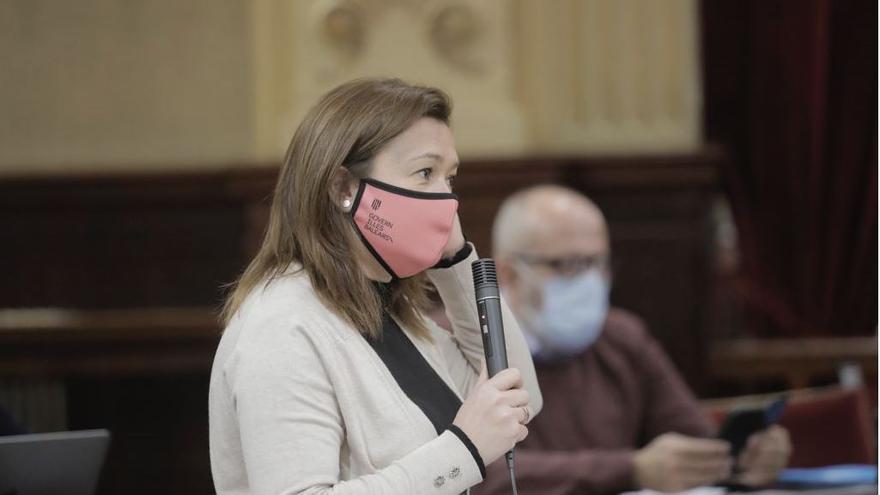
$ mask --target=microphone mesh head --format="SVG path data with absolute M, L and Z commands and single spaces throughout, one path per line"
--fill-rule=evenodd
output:
M 497 287 L 496 267 L 493 259 L 485 258 L 473 262 L 472 265 L 473 280 L 475 285 L 490 284 Z

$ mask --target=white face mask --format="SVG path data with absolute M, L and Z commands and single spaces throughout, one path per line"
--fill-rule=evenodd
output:
M 529 303 L 520 308 L 521 321 L 535 359 L 546 361 L 574 356 L 584 351 L 596 341 L 601 333 L 608 312 L 610 286 L 600 268 L 590 268 L 572 277 L 555 277 L 546 281 L 541 288 L 543 303 L 541 308 L 534 308 Z M 520 272 L 521 275 L 528 275 L 534 278 L 534 273 Z

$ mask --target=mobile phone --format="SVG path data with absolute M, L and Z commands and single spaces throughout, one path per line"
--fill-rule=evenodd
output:
M 743 449 L 751 435 L 764 430 L 778 422 L 784 412 L 787 402 L 787 396 L 782 396 L 763 407 L 739 409 L 732 410 L 726 417 L 718 433 L 718 438 L 729 442 L 731 446 L 731 455 L 737 457 Z

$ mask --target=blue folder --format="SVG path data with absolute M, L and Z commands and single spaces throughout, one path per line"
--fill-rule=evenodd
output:
M 782 471 L 778 481 L 782 483 L 789 484 L 824 486 L 857 485 L 877 484 L 878 470 L 876 465 L 846 464 L 815 468 L 790 468 Z

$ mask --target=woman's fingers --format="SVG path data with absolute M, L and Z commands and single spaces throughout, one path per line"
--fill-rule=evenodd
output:
M 528 391 L 521 389 L 512 389 L 507 391 L 502 392 L 501 395 L 503 402 L 511 407 L 517 408 L 529 405 L 530 397 Z
M 497 373 L 497 374 L 488 380 L 497 390 L 503 391 L 522 388 L 523 384 L 522 376 L 518 369 L 514 368 L 507 368 Z
M 481 360 L 481 363 L 479 376 L 477 384 L 479 385 L 487 381 L 488 379 L 488 373 L 486 364 L 485 360 Z

